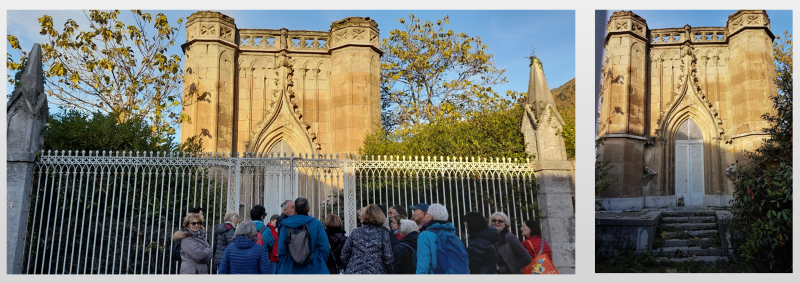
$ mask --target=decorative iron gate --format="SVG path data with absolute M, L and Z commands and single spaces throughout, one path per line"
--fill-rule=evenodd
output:
M 209 241 L 214 246 L 213 227 L 220 223 L 226 211 L 237 211 L 243 219 L 249 218 L 249 210 L 256 204 L 264 205 L 270 214 L 280 214 L 280 202 L 300 196 L 307 197 L 312 205 L 310 215 L 322 219 L 331 212 L 343 218 L 347 232 L 357 228 L 356 210 L 371 203 L 408 206 L 422 202 L 443 204 L 448 208 L 450 219 L 458 228 L 457 235 L 465 238 L 461 217 L 467 212 L 476 211 L 488 216 L 495 211 L 505 211 L 512 220 L 511 229 L 518 232 L 522 221 L 536 218 L 538 208 L 536 186 L 533 174 L 533 164 L 528 161 L 492 158 L 406 157 L 391 156 L 346 158 L 333 155 L 283 155 L 244 154 L 239 157 L 223 154 L 193 154 L 122 152 L 66 152 L 44 153 L 39 159 L 33 179 L 25 260 L 23 271 L 30 274 L 174 274 L 179 272 L 179 259 L 171 259 L 172 234 L 180 229 L 182 219 L 189 207 L 204 207 Z

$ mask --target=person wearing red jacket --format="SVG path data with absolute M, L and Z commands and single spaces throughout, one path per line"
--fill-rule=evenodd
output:
M 536 258 L 538 255 L 540 249 L 544 248 L 542 254 L 545 254 L 549 256 L 552 261 L 552 251 L 548 243 L 542 239 L 541 230 L 539 222 L 534 220 L 526 220 L 521 228 L 522 236 L 526 237 L 525 241 L 522 242 L 523 247 L 526 249 L 531 256 L 531 258 Z
M 275 243 L 267 246 L 270 248 L 269 253 L 269 257 L 271 264 L 272 270 L 274 274 L 277 274 L 278 257 L 277 256 L 278 231 L 276 227 L 276 223 L 280 216 L 276 214 L 271 216 L 270 222 L 267 224 L 274 240 L 268 243 Z M 264 241 L 267 242 L 269 241 Z

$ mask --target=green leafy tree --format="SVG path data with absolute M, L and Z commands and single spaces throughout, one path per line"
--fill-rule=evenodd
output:
M 48 42 L 42 45 L 42 58 L 45 66 L 46 92 L 54 104 L 87 112 L 100 111 L 106 113 L 116 112 L 121 123 L 136 116 L 148 120 L 152 131 L 165 132 L 171 134 L 176 130 L 172 127 L 188 117 L 179 114 L 179 105 L 183 78 L 179 55 L 167 54 L 167 49 L 174 44 L 184 19 L 179 18 L 176 26 L 172 26 L 165 15 L 160 13 L 154 17 L 149 13 L 133 10 L 134 24 L 125 24 L 117 19 L 120 12 L 116 10 L 108 12 L 92 10 L 83 12 L 90 24 L 84 30 L 72 19 L 67 20 L 61 33 L 56 30 L 51 16 L 45 15 L 38 19 L 41 26 L 40 34 L 48 36 Z M 7 53 L 7 69 L 14 71 L 23 68 L 22 60 L 26 55 L 15 36 L 9 34 L 8 39 L 12 48 L 20 53 L 20 62 L 14 61 L 11 55 Z M 8 83 L 15 84 L 17 79 L 9 76 Z
M 381 131 L 366 136 L 364 147 L 358 151 L 365 155 L 453 156 L 460 157 L 495 157 L 518 158 L 522 160 L 528 156 L 525 150 L 524 136 L 519 132 L 519 124 L 522 118 L 523 110 L 521 106 L 517 104 L 509 109 L 475 114 L 472 118 L 462 121 L 446 122 L 440 121 L 414 127 L 406 131 L 399 131 L 392 133 Z
M 747 159 L 732 175 L 734 179 L 733 219 L 731 225 L 732 242 L 736 250 L 736 255 L 760 272 L 792 272 L 792 255 L 793 245 L 792 240 L 793 198 L 792 181 L 793 175 L 792 150 L 792 94 L 793 46 L 791 33 L 784 32 L 784 38 L 777 36 L 773 48 L 778 95 L 772 98 L 776 114 L 767 113 L 761 117 L 772 125 L 767 130 L 770 135 L 755 152 L 745 152 Z
M 404 25 L 404 29 L 393 30 L 382 42 L 382 49 L 386 52 L 381 59 L 381 90 L 383 127 L 389 130 L 409 130 L 412 126 L 441 120 L 452 121 L 463 119 L 470 113 L 498 107 L 508 107 L 514 99 L 504 99 L 491 89 L 492 85 L 507 82 L 503 70 L 497 69 L 492 60 L 492 55 L 487 53 L 487 46 L 481 43 L 480 37 L 471 37 L 464 33 L 456 33 L 443 27 L 450 22 L 447 16 L 435 23 L 420 20 L 411 13 L 408 20 L 400 18 L 399 22 Z

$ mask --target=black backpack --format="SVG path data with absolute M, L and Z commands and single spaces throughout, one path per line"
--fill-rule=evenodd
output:
M 178 262 L 182 261 L 181 256 L 181 240 L 173 240 L 172 242 L 171 255 L 171 260 L 174 262 Z
M 404 246 L 408 248 L 412 251 L 411 257 L 412 259 L 412 265 L 415 269 L 416 271 L 417 261 L 416 249 L 414 248 L 410 245 L 405 242 L 402 242 L 397 245 L 401 245 Z M 395 270 L 395 274 L 396 273 L 402 272 L 402 271 Z M 400 259 L 396 259 L 394 260 L 398 260 Z
M 287 227 L 288 233 L 287 245 L 290 256 L 295 264 L 300 267 L 312 262 L 313 260 L 310 238 L 310 233 L 307 225 L 295 228 L 291 228 Z

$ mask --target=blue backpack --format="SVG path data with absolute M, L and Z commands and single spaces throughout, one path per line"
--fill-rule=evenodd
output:
M 437 265 L 434 269 L 434 274 L 470 274 L 468 254 L 461 240 L 453 233 L 449 231 L 437 231 Z

